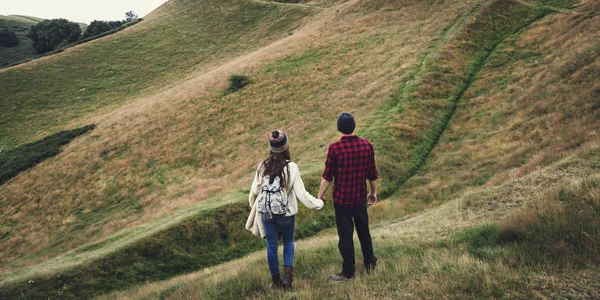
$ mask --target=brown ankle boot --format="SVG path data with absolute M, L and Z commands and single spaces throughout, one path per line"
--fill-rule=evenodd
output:
M 292 288 L 293 276 L 293 267 L 291 266 L 287 266 L 285 267 L 284 268 L 284 277 L 282 281 L 283 288 L 287 290 L 289 290 Z
M 280 276 L 281 275 L 275 275 L 277 276 L 272 276 L 272 283 L 271 287 L 274 289 L 281 289 L 282 287 L 282 282 Z

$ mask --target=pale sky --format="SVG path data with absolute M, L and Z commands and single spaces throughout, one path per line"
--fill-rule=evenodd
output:
M 95 0 L 91 1 L 87 0 L 0 0 L 0 15 L 23 15 L 48 19 L 64 18 L 71 21 L 89 24 L 92 20 L 112 21 L 123 20 L 125 16 L 125 12 L 132 10 L 140 17 L 143 17 L 167 1 L 168 0 Z

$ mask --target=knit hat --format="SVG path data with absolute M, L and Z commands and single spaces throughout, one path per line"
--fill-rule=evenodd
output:
M 347 112 L 342 112 L 339 116 L 337 122 L 337 126 L 339 131 L 345 134 L 349 134 L 353 133 L 356 127 L 355 121 L 353 115 Z
M 268 138 L 271 147 L 271 151 L 275 153 L 281 153 L 287 150 L 288 148 L 288 143 L 287 145 L 288 140 L 287 136 L 284 131 L 280 130 L 276 130 L 269 133 Z

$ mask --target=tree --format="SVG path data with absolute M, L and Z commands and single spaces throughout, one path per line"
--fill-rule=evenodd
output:
M 13 47 L 18 45 L 19 41 L 17 37 L 15 32 L 8 29 L 3 29 L 1 30 L 0 31 L 0 47 Z
M 123 25 L 125 21 L 100 21 L 94 20 L 86 29 L 83 35 L 83 39 L 90 37 L 96 36 L 108 31 L 115 29 Z
M 125 13 L 125 17 L 124 22 L 127 23 L 134 21 L 140 18 L 138 16 L 134 11 L 129 11 Z
M 45 53 L 56 49 L 62 43 L 63 45 L 76 42 L 81 35 L 81 29 L 79 25 L 64 19 L 53 19 L 51 20 L 45 20 L 35 25 L 31 26 L 28 36 L 33 42 L 34 47 L 38 53 Z

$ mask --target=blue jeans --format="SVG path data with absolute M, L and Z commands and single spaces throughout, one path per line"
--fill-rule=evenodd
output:
M 283 258 L 284 266 L 293 266 L 294 250 L 295 216 L 273 215 L 273 218 L 269 220 L 265 220 L 263 214 L 261 218 L 263 222 L 267 243 L 267 259 L 271 275 L 272 276 L 280 275 L 278 256 L 278 233 L 281 233 L 283 240 Z

